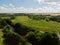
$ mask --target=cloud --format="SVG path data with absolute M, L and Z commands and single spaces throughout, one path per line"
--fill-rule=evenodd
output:
M 36 1 L 40 4 L 43 3 L 49 5 L 49 4 L 54 5 L 60 5 L 60 0 L 34 0 Z
M 60 2 L 60 0 L 35 0 L 38 2 Z
M 37 0 L 39 3 L 45 1 L 43 0 Z
M 12 3 L 5 5 L 7 4 L 2 4 L 2 6 L 0 6 L 0 13 L 60 13 L 60 0 L 33 0 L 35 1 L 42 5 L 42 6 L 35 8 L 31 8 L 19 7 L 15 7 L 15 5 L 11 4 Z
M 16 7 L 12 4 L 9 4 L 10 7 Z
M 28 8 L 20 7 L 16 7 L 12 4 L 8 4 L 10 5 L 8 6 L 4 4 L 1 6 L 0 7 L 0 13 L 60 13 L 60 9 L 60 4 L 58 4 L 52 3 L 55 5 L 59 5 L 59 6 L 55 7 L 49 6 L 40 7 L 34 8 Z M 10 7 L 9 8 L 9 6 L 10 6 Z M 11 7 L 12 7 L 12 8 L 11 9 Z
M 60 0 L 43 0 L 46 2 L 60 2 Z
M 1 6 L 5 7 L 9 7 L 7 5 L 4 4 Z
M 36 8 L 29 8 L 19 7 L 15 8 L 14 6 L 14 8 L 10 8 L 0 7 L 0 13 L 55 13 L 53 12 L 57 13 L 60 12 L 60 8 L 55 8 L 55 9 L 51 7 L 44 7 L 40 8 L 42 7 Z
M 60 8 L 60 0 L 34 0 L 37 1 L 41 6 L 41 3 L 44 8 L 44 3 L 46 7 L 57 8 Z M 48 9 L 49 8 L 47 8 L 47 9 Z
M 36 1 L 39 3 L 44 2 L 44 0 L 33 0 Z
M 1 5 L 4 7 L 8 7 L 6 8 L 10 7 L 13 8 L 11 7 L 16 7 L 12 4 L 7 4 L 9 5 L 3 4 Z

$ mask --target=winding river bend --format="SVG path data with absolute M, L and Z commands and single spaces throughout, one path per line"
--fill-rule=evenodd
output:
M 8 27 L 10 27 L 10 31 L 12 32 L 16 31 L 15 30 L 12 26 L 8 24 Z

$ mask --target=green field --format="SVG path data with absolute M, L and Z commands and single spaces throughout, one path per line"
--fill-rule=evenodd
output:
M 3 37 L 2 39 L 3 33 L 1 28 L 0 31 L 0 45 L 3 45 Z
M 15 18 L 15 20 L 12 20 L 12 22 L 15 24 L 15 23 L 21 23 L 21 24 L 30 27 L 36 30 L 39 30 L 39 31 L 46 31 L 46 32 L 56 32 L 56 30 L 53 27 L 57 28 L 58 31 L 60 31 L 60 23 L 57 22 L 54 22 L 54 21 L 49 21 L 49 22 L 46 21 L 45 20 L 34 20 L 29 18 L 28 16 L 18 16 Z M 49 23 L 51 23 L 50 25 Z M 52 27 L 52 26 L 54 26 Z

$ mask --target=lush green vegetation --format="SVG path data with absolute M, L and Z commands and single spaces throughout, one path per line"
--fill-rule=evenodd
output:
M 48 15 L 50 16 L 47 15 L 43 16 L 44 15 L 39 15 L 25 14 L 10 14 L 12 15 L 8 14 L 6 14 L 4 15 L 6 16 L 2 16 L 5 14 L 2 14 L 0 16 L 0 45 L 60 45 L 59 43 L 60 41 L 59 39 L 60 35 L 60 16 L 52 16 Z M 59 32 L 59 37 L 58 35 Z
M 39 31 L 56 32 L 56 30 L 54 28 L 52 28 L 49 23 L 52 23 L 52 24 L 55 23 L 54 21 L 50 21 L 48 22 L 46 21 L 46 19 L 45 20 L 34 20 L 34 19 L 29 18 L 28 16 L 18 16 L 15 18 L 15 20 L 12 20 L 12 21 L 15 24 L 15 23 L 21 23 L 22 25 L 25 25 L 25 26 L 30 27 L 36 30 L 39 30 Z M 55 25 L 59 23 L 57 21 Z M 56 27 L 59 28 L 59 27 Z M 59 26 L 59 25 L 58 26 Z
M 0 45 L 3 45 L 3 36 L 2 38 L 3 34 L 2 29 L 0 29 Z

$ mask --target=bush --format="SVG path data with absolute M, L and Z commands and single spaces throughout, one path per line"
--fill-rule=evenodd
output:
M 53 21 L 60 22 L 60 16 L 51 16 L 49 19 Z
M 4 44 L 7 45 L 19 45 L 19 43 L 20 43 L 22 39 L 21 38 L 18 34 L 10 32 L 8 32 L 5 37 L 4 40 Z

